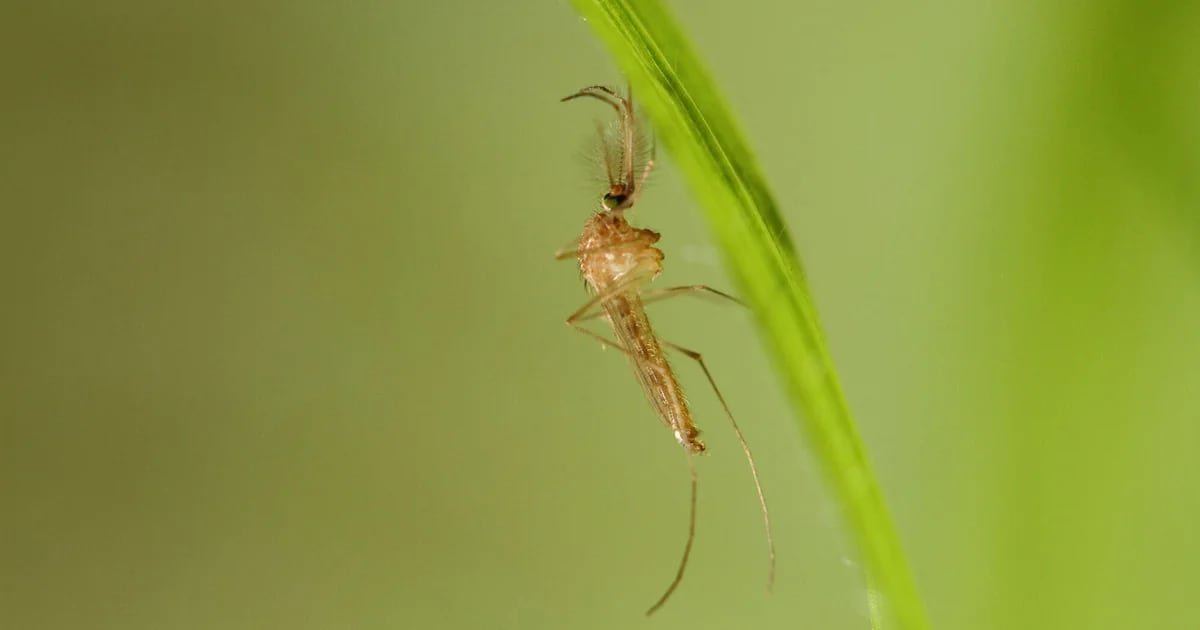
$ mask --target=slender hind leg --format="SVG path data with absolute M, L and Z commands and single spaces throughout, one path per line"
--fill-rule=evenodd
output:
M 660 597 L 657 602 L 646 611 L 645 615 L 650 616 L 664 605 L 682 581 L 694 542 L 695 534 L 697 503 L 697 472 L 693 456 L 690 453 L 686 455 L 690 472 L 691 484 L 689 518 L 688 533 L 683 553 L 674 578 L 666 590 Z
M 695 538 L 698 484 L 697 473 L 692 455 L 687 453 L 691 482 L 688 532 L 684 550 L 675 575 L 670 584 L 654 605 L 645 612 L 648 617 L 662 607 L 678 587 L 684 576 Z M 597 317 L 604 314 L 603 309 L 588 313 L 599 304 L 599 299 L 592 299 L 568 318 L 567 323 L 580 332 L 600 342 L 603 346 L 612 347 L 628 355 L 633 356 L 629 350 L 618 343 L 583 327 L 580 323 Z
M 761 511 L 767 539 L 769 564 L 768 579 L 768 592 L 773 588 L 775 566 L 775 548 L 768 509 L 762 489 L 757 468 L 751 451 L 739 426 L 730 410 L 711 373 L 704 361 L 700 353 L 663 340 L 662 344 L 683 354 L 696 361 L 700 366 L 717 396 L 732 426 L 747 459 L 754 483 Z

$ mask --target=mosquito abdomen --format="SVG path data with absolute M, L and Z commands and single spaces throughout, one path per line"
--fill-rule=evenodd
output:
M 640 298 L 635 292 L 615 296 L 605 302 L 604 307 L 616 337 L 629 351 L 631 364 L 647 398 L 665 426 L 671 429 L 678 443 L 691 453 L 702 453 L 707 449 L 699 437 L 700 432 L 696 427 L 685 395 L 665 354 L 651 326 Z

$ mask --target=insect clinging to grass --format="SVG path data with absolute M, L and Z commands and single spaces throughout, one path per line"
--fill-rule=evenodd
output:
M 697 473 L 693 456 L 707 452 L 686 397 L 664 350 L 668 348 L 696 362 L 707 378 L 733 428 L 748 461 L 762 515 L 768 547 L 768 590 L 774 579 L 775 551 L 769 516 L 755 462 L 743 434 L 700 353 L 659 338 L 653 330 L 644 307 L 653 302 L 688 294 L 710 295 L 738 302 L 734 297 L 703 284 L 650 289 L 646 286 L 662 272 L 664 254 L 655 246 L 661 235 L 654 231 L 629 225 L 624 214 L 634 206 L 654 165 L 653 151 L 644 161 L 638 145 L 640 136 L 631 95 L 625 97 L 608 87 L 593 84 L 563 98 L 563 102 L 581 98 L 597 99 L 611 107 L 619 118 L 614 134 L 601 129 L 601 146 L 608 187 L 574 245 L 555 253 L 558 260 L 575 259 L 592 298 L 566 319 L 568 325 L 608 347 L 624 352 L 652 408 L 686 453 L 691 477 L 691 491 L 688 532 L 685 547 L 673 580 L 647 614 L 652 614 L 668 600 L 683 578 L 695 537 L 697 494 Z M 600 318 L 610 325 L 615 340 L 582 326 L 584 322 Z

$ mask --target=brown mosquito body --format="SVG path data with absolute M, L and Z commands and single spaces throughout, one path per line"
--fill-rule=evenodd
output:
M 661 273 L 663 253 L 652 245 L 661 237 L 656 232 L 632 227 L 620 213 L 604 212 L 589 218 L 579 242 L 578 262 L 583 276 L 594 295 L 609 295 L 600 305 L 620 347 L 628 351 L 635 374 L 650 403 L 666 426 L 672 430 L 677 441 L 690 453 L 703 453 L 705 449 L 691 415 L 684 393 L 650 324 L 639 290 L 641 286 Z
M 620 121 L 612 139 L 601 133 L 609 190 L 603 195 L 598 211 L 589 218 L 573 248 L 558 251 L 556 259 L 575 259 L 592 298 L 566 319 L 569 326 L 625 354 L 651 406 L 687 454 L 691 477 L 691 502 L 687 542 L 674 579 L 657 602 L 646 612 L 651 615 L 667 601 L 682 579 L 694 540 L 697 486 L 696 468 L 691 456 L 707 452 L 685 396 L 664 349 L 672 349 L 698 362 L 727 414 L 750 465 L 766 529 L 769 554 L 768 589 L 773 581 L 775 552 L 768 513 L 752 455 L 743 436 L 700 353 L 660 339 L 652 328 L 644 306 L 652 302 L 684 294 L 710 294 L 737 302 L 736 298 L 701 284 L 650 290 L 645 286 L 662 272 L 664 254 L 655 246 L 661 235 L 651 230 L 631 226 L 624 215 L 633 206 L 654 163 L 652 155 L 637 172 L 637 132 L 632 101 L 603 86 L 590 86 L 563 99 L 595 98 L 616 109 Z M 598 318 L 606 320 L 613 332 L 614 340 L 583 327 L 584 322 Z

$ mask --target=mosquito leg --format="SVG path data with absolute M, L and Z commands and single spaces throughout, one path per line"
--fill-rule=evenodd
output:
M 711 296 L 727 300 L 742 306 L 746 305 L 736 298 L 706 285 L 689 285 L 645 290 L 641 292 L 643 306 L 656 302 L 660 302 L 677 296 L 694 294 L 702 297 Z M 606 315 L 602 310 L 596 310 L 576 318 L 577 322 L 588 321 Z
M 554 254 L 555 260 L 565 260 L 577 257 L 581 250 L 577 248 L 578 243 L 577 239 L 572 241 L 556 250 Z
M 728 300 L 740 305 L 745 306 L 741 301 L 731 295 L 705 285 L 688 285 L 644 290 L 641 294 L 643 306 L 681 295 L 695 294 L 701 296 L 712 296 Z M 593 308 L 590 312 L 577 313 L 572 323 L 577 329 L 579 323 L 592 320 L 605 315 L 605 311 Z M 590 331 L 582 330 L 581 332 L 592 334 Z M 615 347 L 610 343 L 605 342 L 607 345 Z
M 688 532 L 684 550 L 675 576 L 669 586 L 656 603 L 645 612 L 648 617 L 661 608 L 674 592 L 682 581 L 694 542 L 695 534 L 697 503 L 697 472 L 694 460 L 691 454 L 687 454 L 691 484 Z
M 681 295 L 694 294 L 703 296 L 710 295 L 728 300 L 740 305 L 745 306 L 741 301 L 730 295 L 705 285 L 689 285 L 645 290 L 641 293 L 643 306 Z M 603 310 L 595 310 L 589 313 L 581 314 L 573 321 L 578 322 L 588 321 L 605 315 Z
M 696 361 L 700 366 L 717 396 L 730 422 L 747 459 L 754 483 L 761 511 L 767 539 L 769 564 L 768 579 L 768 592 L 773 588 L 775 566 L 775 548 L 768 509 L 762 489 L 758 472 L 752 453 L 739 426 L 730 410 L 711 373 L 704 361 L 700 353 L 663 340 L 662 344 L 673 349 Z
M 567 318 L 567 324 L 572 325 L 581 320 L 585 315 L 604 301 L 630 290 L 647 281 L 648 277 L 642 273 L 635 273 L 624 278 L 612 286 L 594 296 Z
M 566 318 L 566 324 L 581 332 L 600 341 L 604 345 L 621 351 L 628 355 L 632 356 L 631 352 L 619 344 L 581 326 L 581 322 L 592 319 L 603 314 L 603 310 L 599 308 L 603 301 L 621 293 L 629 291 L 646 280 L 646 275 L 636 274 L 627 277 L 604 291 L 594 296 L 578 309 Z
M 590 330 L 574 322 L 569 322 L 573 329 L 598 341 L 605 347 L 610 347 L 628 355 L 633 355 L 630 351 L 616 342 L 600 334 Z
M 585 309 L 592 308 L 585 304 L 585 307 L 567 319 L 567 324 L 577 331 L 601 343 L 602 347 L 610 347 L 621 352 L 630 357 L 636 359 L 635 355 L 628 349 L 616 342 L 600 334 L 590 330 L 582 326 L 581 322 L 593 319 L 604 314 L 604 310 L 597 310 L 591 313 L 587 313 Z M 654 364 L 652 368 L 661 373 L 662 367 Z
M 602 347 L 611 347 L 636 360 L 637 358 L 630 350 L 617 342 L 584 327 L 581 323 L 605 314 L 604 310 L 595 307 L 599 303 L 592 299 L 568 318 L 566 323 L 575 330 L 601 343 Z M 663 369 L 661 365 L 654 364 L 649 367 L 661 373 Z
M 582 316 L 575 321 L 580 322 L 589 321 L 606 315 L 605 311 L 601 310 L 594 310 L 594 311 Z
M 643 304 L 647 304 L 668 299 L 680 295 L 711 296 L 728 300 L 745 307 L 745 303 L 731 295 L 706 285 L 686 285 L 680 286 L 650 289 L 642 291 Z
M 630 351 L 619 344 L 597 333 L 582 327 L 581 322 L 588 321 L 604 314 L 603 310 L 599 308 L 599 300 L 592 299 L 582 307 L 567 317 L 566 323 L 573 328 L 578 331 L 601 342 L 603 347 L 611 347 L 620 351 L 628 355 L 632 355 Z

